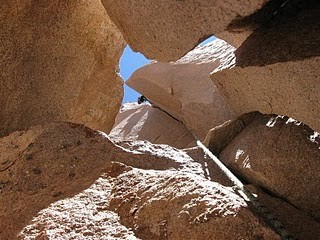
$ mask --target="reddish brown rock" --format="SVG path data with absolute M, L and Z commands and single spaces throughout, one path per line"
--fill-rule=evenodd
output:
M 303 239 L 307 240 L 318 239 L 320 238 L 320 223 L 311 217 L 305 212 L 300 210 L 289 203 L 281 199 L 267 194 L 263 191 L 252 186 L 247 186 L 257 197 L 258 201 L 269 209 L 272 213 L 285 227 L 288 232 L 297 239 Z
M 115 141 L 132 140 L 146 140 L 152 143 L 159 144 L 166 144 L 174 147 L 181 148 L 191 147 L 196 145 L 195 140 L 188 130 L 185 125 L 159 109 L 148 105 L 139 105 L 135 103 L 128 103 L 123 105 L 115 120 L 115 124 L 109 136 Z
M 230 24 L 254 13 L 263 7 L 267 0 L 263 0 L 247 1 L 243 0 L 239 1 L 222 0 L 216 1 L 203 1 L 199 0 L 193 1 L 181 1 L 177 0 L 165 1 L 147 0 L 149 1 L 138 2 L 130 0 L 123 1 L 103 0 L 102 2 L 111 18 L 119 28 L 123 34 L 126 40 L 134 50 L 142 52 L 147 58 L 165 62 L 178 59 L 198 45 L 201 41 L 210 36 L 224 31 L 228 29 Z
M 234 59 L 234 48 L 222 40 L 217 39 L 207 45 L 198 47 L 174 63 L 153 63 L 137 70 L 126 83 L 148 98 L 152 104 L 158 107 L 184 123 L 190 131 L 197 135 L 202 141 L 210 129 L 220 125 L 229 120 L 234 119 L 235 115 L 230 109 L 210 79 L 210 72 L 217 68 L 224 68 L 232 66 Z
M 260 115 L 234 138 L 230 144 L 220 153 L 220 159 L 238 175 L 250 182 L 260 186 L 266 189 L 273 194 L 283 199 L 318 220 L 320 219 L 320 177 L 319 179 L 320 167 L 319 163 L 320 159 L 319 141 L 315 138 L 317 134 L 305 125 L 295 122 L 291 119 L 278 116 Z
M 109 18 L 100 2 L 95 0 L 65 1 L 53 0 L 49 2 L 41 1 L 18 0 L 13 2 L 2 1 L 0 8 L 1 13 L 0 20 L 0 70 L 0 136 L 35 125 L 56 121 L 71 121 L 85 124 L 93 128 L 103 130 L 107 132 L 111 130 L 116 115 L 120 107 L 123 92 L 122 81 L 116 74 L 119 58 L 124 46 L 124 41 L 120 33 Z
M 320 37 L 320 19 L 319 2 L 315 0 L 316 6 L 308 6 L 311 10 L 300 11 L 293 17 L 276 20 L 260 28 L 250 35 L 246 40 L 236 51 L 236 67 L 227 70 L 219 71 L 215 71 L 212 75 L 212 80 L 223 95 L 230 106 L 239 116 L 245 113 L 256 111 L 268 114 L 279 114 L 289 116 L 306 124 L 315 130 L 320 132 L 320 118 L 319 120 L 320 104 L 319 100 L 320 92 L 320 49 L 319 45 Z

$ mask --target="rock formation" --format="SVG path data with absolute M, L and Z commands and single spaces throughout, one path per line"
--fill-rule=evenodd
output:
M 13 2 L 3 1 L 0 9 L 0 239 L 154 239 L 158 240 L 201 239 L 249 239 L 281 239 L 277 233 L 285 230 L 296 239 L 311 240 L 320 239 L 320 177 L 319 62 L 320 2 L 316 0 L 194 1 L 119 1 L 105 0 L 53 1 L 19 0 Z M 117 74 L 119 57 L 124 45 L 124 38 L 136 50 L 157 61 L 136 71 L 127 83 L 149 99 L 150 104 L 126 104 L 119 112 L 122 93 L 122 82 Z M 248 199 L 241 192 L 241 183 L 236 184 L 230 178 L 231 173 L 219 168 L 215 157 L 197 141 L 199 147 L 195 147 L 195 138 L 199 138 L 239 179 L 254 195 Z M 217 39 L 188 53 L 199 41 L 214 33 L 229 42 Z M 96 129 L 109 132 L 118 113 L 117 119 L 110 136 Z
M 228 26 L 249 16 L 266 5 L 269 0 L 239 1 L 224 0 L 214 1 L 203 1 L 199 0 L 193 1 L 181 1 L 177 0 L 169 1 L 164 1 L 150 0 L 137 3 L 136 1 L 129 0 L 123 1 L 101 0 L 111 18 L 119 28 L 125 37 L 126 40 L 134 50 L 142 52 L 147 58 L 165 62 L 179 59 L 185 54 L 194 48 L 203 40 L 209 36 L 224 32 L 225 30 L 236 31 L 240 26 L 235 29 Z M 249 24 L 240 23 L 242 28 Z M 285 1 L 278 1 L 280 4 Z
M 14 131 L 25 129 L 33 125 L 47 123 L 53 121 L 71 121 L 85 124 L 93 128 L 103 130 L 107 132 L 111 129 L 114 122 L 114 118 L 120 106 L 123 92 L 121 79 L 116 74 L 119 58 L 124 46 L 124 41 L 120 33 L 109 18 L 100 2 L 95 0 L 71 2 L 67 1 L 63 2 L 55 0 L 49 2 L 19 0 L 14 2 L 2 1 L 0 9 L 1 13 L 0 20 L 1 37 L 0 52 L 0 137 Z
M 235 115 L 229 108 L 215 86 L 210 79 L 210 72 L 219 67 L 228 67 L 232 66 L 234 59 L 234 48 L 222 40 L 217 39 L 208 45 L 198 47 L 176 62 L 174 63 L 153 63 L 137 70 L 126 83 L 148 98 L 152 104 L 157 106 L 182 122 L 186 124 L 187 128 L 203 140 L 210 129 L 220 125 L 229 120 L 234 119 Z
M 256 111 L 268 114 L 279 114 L 292 117 L 306 124 L 315 130 L 320 132 L 320 125 L 319 110 L 320 102 L 319 98 L 320 94 L 320 74 L 319 61 L 320 49 L 319 45 L 320 37 L 320 17 L 319 4 L 311 10 L 304 10 L 299 12 L 293 17 L 282 19 L 276 19 L 267 25 L 260 28 L 250 35 L 242 45 L 236 50 L 236 67 L 232 69 L 221 71 L 217 70 L 212 75 L 212 79 L 217 87 L 224 96 L 230 106 L 239 116 L 245 113 Z
M 12 239 L 19 232 L 19 239 L 73 237 L 90 239 L 101 235 L 119 238 L 134 235 L 143 239 L 162 239 L 166 236 L 170 239 L 178 239 L 182 236 L 186 238 L 198 239 L 204 236 L 208 239 L 234 239 L 240 237 L 250 239 L 280 239 L 277 235 L 256 217 L 242 198 L 236 195 L 232 189 L 205 179 L 201 165 L 184 153 L 164 145 L 161 150 L 155 145 L 145 143 L 139 146 L 136 142 L 137 151 L 115 146 L 103 133 L 96 132 L 84 126 L 70 123 L 55 124 L 36 126 L 24 132 L 16 132 L 0 140 L 1 166 L 0 176 L 1 182 L 0 208 L 1 216 L 0 239 Z M 146 146 L 159 150 L 148 152 Z M 77 215 L 74 211 L 82 206 L 83 207 Z M 64 217 L 62 213 L 68 213 L 68 217 Z M 116 214 L 120 215 L 120 220 Z
M 145 140 L 157 144 L 167 144 L 167 145 L 179 148 L 185 148 L 195 146 L 195 140 L 188 130 L 185 125 L 159 109 L 148 105 L 139 105 L 136 103 L 125 103 L 116 118 L 114 126 L 109 136 L 115 141 L 132 140 Z
M 279 116 L 268 115 L 264 116 L 260 114 L 233 139 L 230 144 L 226 146 L 220 154 L 221 160 L 237 174 L 248 181 L 264 188 L 298 208 L 304 211 L 319 221 L 320 219 L 320 198 L 318 194 L 314 194 L 320 192 L 320 155 L 319 144 L 317 141 L 313 141 L 314 131 L 306 126 L 291 119 Z

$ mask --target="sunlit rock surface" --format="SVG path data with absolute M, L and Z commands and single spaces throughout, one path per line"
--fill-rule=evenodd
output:
M 43 126 L 35 126 L 24 132 L 16 132 L 0 140 L 1 178 L 0 211 L 1 215 L 0 239 L 16 239 L 16 234 L 20 234 L 18 239 L 35 239 L 39 238 L 50 239 L 65 238 L 94 239 L 98 238 L 131 239 L 139 238 L 146 239 L 161 239 L 164 235 L 170 239 L 182 239 L 180 238 L 199 239 L 205 236 L 209 239 L 234 239 L 238 238 L 255 239 L 280 239 L 275 233 L 253 214 L 245 201 L 230 188 L 205 178 L 203 166 L 190 157 L 186 152 L 164 145 L 156 145 L 146 142 L 124 142 L 121 147 L 114 145 L 104 133 L 94 131 L 82 125 L 67 123 L 57 123 Z
M 263 239 L 281 239 L 267 228 L 249 211 L 244 200 L 234 193 L 230 188 L 226 188 L 217 183 L 205 180 L 199 176 L 179 173 L 175 171 L 150 171 L 135 169 L 118 173 L 114 181 L 114 189 L 110 207 L 118 212 L 124 224 L 133 228 L 137 236 L 143 239 L 233 239 L 241 238 L 252 239 L 260 238 Z
M 203 140 L 210 129 L 220 125 L 234 118 L 235 114 L 230 109 L 213 83 L 210 78 L 210 73 L 215 69 L 222 69 L 232 67 L 234 63 L 234 52 L 235 48 L 220 39 L 217 39 L 212 42 L 204 46 L 200 46 L 189 53 L 175 63 L 153 63 L 137 70 L 126 83 L 148 98 L 152 104 L 158 107 L 184 123 L 190 131 L 194 133 L 199 138 Z
M 136 103 L 125 103 L 115 119 L 115 124 L 109 136 L 115 141 L 132 140 L 146 140 L 153 143 L 160 144 L 165 144 L 179 148 L 183 148 L 195 146 L 195 140 L 184 124 L 178 121 L 166 113 L 159 109 L 151 106 L 147 104 L 139 105 Z
M 221 160 L 237 174 L 248 181 L 264 188 L 302 210 L 319 221 L 320 217 L 320 180 L 319 176 L 320 170 L 320 140 L 317 134 L 308 127 L 289 118 L 272 115 L 258 115 L 249 125 L 242 130 L 220 154 Z
M 123 92 L 122 81 L 116 74 L 119 58 L 124 46 L 123 37 L 108 16 L 100 2 L 95 0 L 63 1 L 53 0 L 48 2 L 42 1 L 17 0 L 17 1 L 3 1 L 0 5 L 0 40 L 0 137 L 17 130 L 22 130 L 37 124 L 43 124 L 53 121 L 70 121 L 85 124 L 95 129 L 110 131 L 113 125 L 115 116 L 120 108 Z

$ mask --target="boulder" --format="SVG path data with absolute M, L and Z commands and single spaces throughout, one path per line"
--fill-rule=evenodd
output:
M 258 113 L 257 112 L 253 112 L 251 113 L 245 114 L 242 116 L 236 119 L 227 121 L 223 124 L 213 128 L 209 130 L 209 131 L 204 141 L 204 145 L 208 147 L 208 148 L 213 154 L 218 156 L 221 151 L 244 129 L 250 122 L 252 122 Z
M 320 220 L 320 180 L 319 176 L 320 170 L 320 155 L 318 134 L 305 125 L 286 117 L 273 115 L 260 115 L 250 123 L 224 148 L 220 154 L 220 159 L 237 175 L 251 183 L 262 187 L 274 195 L 288 202 L 299 209 L 307 213 L 315 219 Z
M 170 239 L 198 239 L 204 236 L 208 239 L 234 239 L 238 238 L 253 239 L 280 239 L 276 234 L 251 212 L 244 200 L 230 188 L 206 179 L 201 164 L 195 161 L 183 151 L 164 145 L 156 145 L 146 142 L 124 142 L 122 146 L 114 145 L 104 133 L 91 130 L 85 126 L 71 123 L 54 123 L 43 126 L 36 126 L 25 131 L 15 132 L 8 136 L 0 139 L 0 218 L 0 239 L 55 239 L 63 238 L 94 239 L 107 236 L 111 238 L 126 239 L 144 238 L 160 239 L 165 235 Z
M 118 214 L 107 209 L 107 207 L 110 201 L 112 186 L 109 180 L 105 177 L 100 177 L 87 189 L 72 197 L 60 200 L 55 202 L 46 208 L 40 211 L 32 220 L 18 235 L 18 239 L 46 239 L 50 240 L 57 239 L 115 239 L 136 240 L 134 232 L 121 224 L 120 218 Z
M 292 117 L 306 124 L 315 130 L 320 132 L 320 120 L 319 116 L 320 108 L 320 47 L 319 43 L 320 39 L 320 18 L 319 1 L 313 1 L 317 4 L 308 6 L 312 10 L 302 10 L 294 14 L 294 17 L 276 20 L 254 31 L 236 51 L 236 62 L 234 68 L 221 71 L 215 70 L 212 76 L 212 80 L 230 106 L 230 108 L 240 116 L 245 113 L 256 111 L 267 114 L 278 114 Z
M 234 53 L 235 48 L 220 39 L 217 39 L 207 45 L 198 47 L 176 62 L 174 63 L 153 63 L 137 70 L 126 83 L 128 85 L 142 94 L 153 104 L 185 124 L 189 130 L 203 141 L 209 129 L 213 128 L 222 124 L 229 120 L 234 119 L 235 115 L 226 103 L 215 86 L 210 79 L 210 72 L 217 68 L 226 68 L 231 66 L 234 62 Z
M 261 189 L 257 188 L 252 185 L 246 187 L 251 190 L 257 197 L 258 201 L 264 206 L 268 208 L 277 219 L 285 226 L 287 231 L 293 236 L 297 239 L 302 239 L 306 240 L 319 239 L 320 237 L 320 223 L 313 218 L 305 212 L 297 208 L 284 200 L 268 194 Z
M 180 173 L 176 171 L 149 171 L 138 169 L 130 169 L 122 168 L 117 174 L 112 182 L 114 186 L 113 193 L 111 197 L 110 207 L 119 214 L 123 224 L 130 227 L 140 239 L 242 239 L 280 239 L 280 237 L 263 224 L 257 217 L 248 210 L 247 205 L 244 200 L 237 195 L 229 188 L 223 187 L 217 183 L 205 180 L 201 177 L 194 175 Z
M 202 41 L 211 36 L 227 30 L 232 32 L 241 29 L 252 29 L 247 22 L 240 23 L 235 28 L 236 23 L 255 13 L 267 5 L 268 0 L 260 0 L 248 1 L 244 0 L 236 1 L 227 0 L 211 1 L 200 1 L 202 0 L 190 1 L 173 0 L 167 1 L 149 0 L 141 2 L 137 2 L 132 0 L 119 1 L 109 0 L 101 0 L 111 18 L 119 28 L 123 34 L 126 40 L 134 50 L 143 53 L 147 58 L 165 62 L 177 60 L 194 48 Z M 272 10 L 279 8 L 278 4 L 272 4 Z M 268 16 L 272 16 L 273 11 L 269 11 Z M 279 5 L 285 1 L 280 0 Z
M 184 124 L 178 121 L 166 113 L 159 109 L 148 105 L 139 105 L 136 103 L 125 103 L 116 118 L 115 123 L 109 136 L 115 141 L 134 140 L 146 140 L 152 143 L 159 144 L 166 144 L 178 148 L 184 148 L 194 146 L 196 145 L 195 140 Z
M 0 51 L 0 136 L 4 136 L 14 131 L 25 129 L 33 125 L 42 124 L 54 121 L 70 121 L 85 124 L 95 129 L 100 129 L 107 132 L 111 130 L 116 115 L 120 107 L 123 93 L 122 80 L 117 76 L 118 62 L 125 43 L 121 34 L 107 15 L 100 1 L 94 0 L 67 1 L 63 2 L 55 0 L 49 2 L 18 0 L 13 2 L 3 1 L 0 7 L 0 36 L 1 40 Z

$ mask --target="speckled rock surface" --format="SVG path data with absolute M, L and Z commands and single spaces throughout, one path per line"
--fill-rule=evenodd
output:
M 26 240 L 43 239 L 88 239 L 92 240 L 97 239 L 105 240 L 110 239 L 114 239 L 133 240 L 137 239 L 133 231 L 124 226 L 120 222 L 120 218 L 115 212 L 108 210 L 107 206 L 108 206 L 112 189 L 112 185 L 106 175 L 105 177 L 98 178 L 89 188 L 70 198 L 60 200 L 55 202 L 48 207 L 40 211 L 24 229 L 19 234 L 18 238 Z
M 148 58 L 166 62 L 178 59 L 198 45 L 201 41 L 210 36 L 226 30 L 229 24 L 235 20 L 241 19 L 252 14 L 264 6 L 267 0 L 259 0 L 249 1 L 245 0 L 237 1 L 224 0 L 214 1 L 203 1 L 199 0 L 193 1 L 186 1 L 176 0 L 166 1 L 150 0 L 137 2 L 132 0 L 121 1 L 107 0 L 103 0 L 102 2 L 111 18 L 119 28 L 123 34 L 126 40 L 134 50 L 141 52 Z
M 157 106 L 182 122 L 194 133 L 202 140 L 203 140 L 210 129 L 220 125 L 229 120 L 234 118 L 235 114 L 229 108 L 210 78 L 210 72 L 217 68 L 221 69 L 231 67 L 234 63 L 234 48 L 222 40 L 217 39 L 207 45 L 198 47 L 174 63 L 153 63 L 137 70 L 126 83 L 148 98 L 152 104 Z
M 114 141 L 133 140 L 146 140 L 152 143 L 159 144 L 166 144 L 173 147 L 180 148 L 195 146 L 196 144 L 194 139 L 184 124 L 178 121 L 166 113 L 157 108 L 155 108 L 149 105 L 139 105 L 136 103 L 125 103 L 115 119 L 115 124 L 109 135 Z
M 217 183 L 209 181 L 204 181 L 203 178 L 193 175 L 182 174 L 175 171 L 150 171 L 135 169 L 121 169 L 116 175 L 114 182 L 114 188 L 110 207 L 118 212 L 124 225 L 131 227 L 139 238 L 144 239 L 233 239 L 241 238 L 248 239 L 280 239 L 276 234 L 262 224 L 252 213 L 248 211 L 247 206 L 244 200 L 238 196 L 229 188 L 224 187 Z
M 220 159 L 238 175 L 252 183 L 263 187 L 275 195 L 280 197 L 294 206 L 302 210 L 319 221 L 320 217 L 320 180 L 319 176 L 320 170 L 320 148 L 318 134 L 306 126 L 287 118 L 278 116 L 268 115 L 264 116 L 260 115 L 234 138 L 232 142 L 220 153 Z
M 120 106 L 123 92 L 122 81 L 115 73 L 118 67 L 118 61 L 124 46 L 124 41 L 121 34 L 109 18 L 100 2 L 95 0 L 63 1 L 54 0 L 49 2 L 41 1 L 19 0 L 13 2 L 3 1 L 0 7 L 1 14 L 0 19 L 0 69 L 0 137 L 15 131 L 25 129 L 33 125 L 47 123 L 51 121 L 71 121 L 85 124 L 93 128 L 103 130 L 107 132 L 111 129 Z
M 272 113 L 289 116 L 302 122 L 308 125 L 316 131 L 320 131 L 320 120 L 319 115 L 320 107 L 320 44 L 319 46 L 320 38 L 320 12 L 318 7 L 311 10 L 299 12 L 295 17 L 275 22 L 257 30 L 247 38 L 247 40 L 236 50 L 236 67 L 232 69 L 220 71 L 215 71 L 212 75 L 212 79 L 232 109 L 239 115 L 249 112 L 258 111 L 268 114 Z
M 202 165 L 190 157 L 186 152 L 164 145 L 157 145 L 142 141 L 130 142 L 123 142 L 121 146 L 114 145 L 104 133 L 94 131 L 82 125 L 67 123 L 56 123 L 43 126 L 35 126 L 26 131 L 14 133 L 0 140 L 0 181 L 1 185 L 0 204 L 0 239 L 55 239 L 59 238 L 98 239 L 160 239 L 165 235 L 170 239 L 181 239 L 181 236 L 194 239 L 203 239 L 204 233 L 207 239 L 234 239 L 238 238 L 253 239 L 279 239 L 277 235 L 252 213 L 243 199 L 234 193 L 232 189 L 206 179 Z

